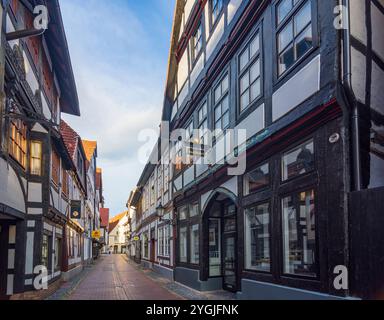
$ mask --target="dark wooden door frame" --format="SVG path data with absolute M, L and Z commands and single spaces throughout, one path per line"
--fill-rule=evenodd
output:
M 9 225 L 5 223 L 1 223 L 0 226 L 1 226 L 0 239 L 0 300 L 6 298 L 7 284 L 7 275 L 8 253 L 8 233 Z

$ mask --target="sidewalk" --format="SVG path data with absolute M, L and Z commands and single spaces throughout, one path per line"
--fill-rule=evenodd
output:
M 220 291 L 206 292 L 202 292 L 195 290 L 176 282 L 163 277 L 156 272 L 150 269 L 145 268 L 137 264 L 133 261 L 129 259 L 126 256 L 124 257 L 130 265 L 139 270 L 154 281 L 168 290 L 176 294 L 186 300 L 236 300 L 235 294 L 233 293 L 222 290 Z

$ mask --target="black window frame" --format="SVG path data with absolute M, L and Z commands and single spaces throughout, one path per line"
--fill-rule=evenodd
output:
M 264 97 L 264 70 L 263 47 L 264 42 L 263 39 L 263 33 L 262 20 L 252 32 L 251 35 L 242 47 L 236 57 L 237 71 L 237 115 L 240 119 L 243 115 L 248 114 L 249 110 L 254 110 L 255 106 L 259 107 L 260 102 Z M 260 79 L 260 93 L 252 102 L 250 98 L 250 100 L 246 108 L 241 111 L 241 79 L 251 68 L 259 60 L 260 74 L 259 76 L 253 83 Z M 253 58 L 249 57 L 248 63 L 241 70 L 241 65 L 240 60 L 242 55 L 246 50 L 250 50 L 250 46 L 253 41 L 258 35 L 259 39 L 259 49 Z M 250 82 L 248 89 L 250 94 L 250 89 L 252 85 Z
M 318 291 L 322 291 L 324 286 L 329 280 L 327 274 L 328 263 L 324 256 L 324 252 L 328 240 L 325 228 L 324 214 L 322 211 L 325 205 L 321 202 L 320 197 L 324 197 L 324 192 L 323 187 L 319 184 L 320 180 L 320 175 L 324 168 L 318 150 L 323 147 L 324 143 L 323 138 L 323 132 L 319 131 L 306 136 L 287 147 L 283 148 L 273 155 L 261 159 L 250 168 L 249 172 L 262 165 L 268 162 L 270 165 L 270 172 L 271 176 L 270 187 L 261 189 L 258 192 L 245 196 L 242 188 L 241 195 L 242 208 L 240 217 L 243 219 L 243 229 L 245 233 L 245 209 L 254 206 L 269 202 L 271 203 L 270 221 L 271 235 L 270 239 L 271 265 L 271 270 L 269 273 L 264 271 L 254 270 L 246 268 L 245 234 L 240 240 L 242 240 L 243 254 L 242 260 L 243 268 L 243 277 L 247 279 L 310 290 Z M 284 252 L 283 199 L 289 196 L 295 195 L 313 190 L 315 198 L 315 213 L 316 257 L 315 255 L 317 276 L 315 277 L 291 274 L 284 273 Z M 312 171 L 283 182 L 282 177 L 282 156 L 288 152 L 312 140 L 314 144 L 314 155 L 315 169 Z M 239 187 L 243 186 L 244 182 L 244 178 L 239 179 Z
M 204 44 L 204 33 L 205 35 L 203 19 L 204 18 L 200 17 L 199 22 L 199 23 L 191 37 L 191 70 L 193 69 L 196 63 L 199 59 L 203 52 Z M 196 52 L 196 50 L 198 43 L 201 43 L 200 49 Z M 197 41 L 196 40 L 196 36 L 199 32 L 200 30 L 201 34 Z
M 210 30 L 210 35 L 213 33 L 217 25 L 221 18 L 222 14 L 224 14 L 225 10 L 224 11 L 226 4 L 226 0 L 209 0 L 209 12 Z M 215 6 L 214 5 L 213 1 L 221 2 L 221 9 L 219 10 L 215 19 L 213 15 Z
M 260 199 L 260 200 L 244 206 L 243 214 L 244 224 L 243 222 L 244 232 L 244 255 L 243 259 L 244 267 L 244 271 L 252 273 L 271 276 L 273 273 L 273 263 L 274 265 L 273 256 L 273 252 L 272 248 L 273 240 L 273 223 L 272 225 L 273 219 L 273 205 L 271 196 L 264 199 Z M 269 271 L 257 269 L 253 269 L 247 268 L 246 259 L 247 259 L 246 246 L 247 239 L 246 236 L 246 211 L 252 208 L 254 208 L 265 204 L 268 204 L 269 208 L 269 245 L 270 265 L 270 269 Z
M 280 172 L 280 181 L 281 185 L 289 184 L 292 181 L 299 178 L 304 176 L 304 177 L 312 174 L 318 170 L 317 165 L 317 155 L 315 138 L 313 136 L 312 138 L 301 140 L 301 143 L 297 143 L 295 144 L 290 148 L 281 153 Z M 295 150 L 302 146 L 310 144 L 311 143 L 312 143 L 314 148 L 313 155 L 314 163 L 313 168 L 309 171 L 302 174 L 300 174 L 296 176 L 288 178 L 289 179 L 284 180 L 283 173 L 284 170 L 283 165 L 283 157 L 288 154 L 293 152 Z
M 272 7 L 272 18 L 273 38 L 274 36 L 273 45 L 273 75 L 274 85 L 275 85 L 282 81 L 295 70 L 301 66 L 310 56 L 319 49 L 319 38 L 318 15 L 317 0 L 298 0 L 298 2 L 291 10 L 283 20 L 278 25 L 278 20 L 277 13 L 278 5 L 284 0 L 275 0 Z M 311 16 L 312 38 L 312 47 L 309 49 L 298 59 L 288 68 L 281 74 L 279 74 L 279 53 L 278 36 L 281 31 L 286 27 L 288 23 L 292 21 L 294 16 L 302 9 L 307 2 L 311 2 Z
M 251 169 L 246 171 L 246 172 L 243 176 L 242 182 L 243 180 L 242 187 L 242 193 L 244 197 L 249 197 L 253 195 L 269 189 L 271 189 L 272 181 L 273 183 L 271 168 L 271 164 L 269 160 L 261 162 L 259 162 L 261 163 L 255 166 Z M 262 186 L 258 188 L 254 191 L 253 192 L 249 192 L 249 194 L 245 194 L 245 176 L 250 174 L 251 173 L 264 166 L 267 165 L 268 165 L 268 170 L 269 184 Z
M 228 125 L 224 128 L 220 128 L 223 132 L 230 127 L 231 123 L 231 100 L 230 102 L 231 96 L 231 75 L 229 69 L 226 69 L 218 79 L 212 87 L 212 95 L 211 93 L 212 101 L 212 106 L 211 110 L 212 114 L 212 126 L 213 130 L 216 130 L 216 122 L 219 122 L 216 118 L 216 108 L 223 103 L 224 99 L 228 96 L 228 110 L 224 113 L 221 113 L 220 121 L 222 122 L 224 114 L 227 113 L 229 118 Z M 224 92 L 223 90 L 217 103 L 215 93 L 217 88 L 222 85 L 223 82 L 226 77 L 228 78 L 228 87 Z M 222 136 L 213 136 L 213 144 Z
M 176 261 L 178 266 L 186 267 L 194 269 L 199 269 L 202 257 L 201 248 L 201 240 L 202 242 L 201 234 L 202 230 L 201 217 L 201 207 L 200 202 L 196 199 L 192 199 L 192 200 L 177 207 L 178 217 L 177 230 L 178 240 L 180 240 L 180 232 L 182 228 L 186 228 L 187 231 L 186 236 L 187 252 L 187 257 L 186 262 L 180 260 L 180 241 L 176 241 Z M 191 228 L 196 225 L 200 226 L 199 227 L 199 262 L 195 263 L 191 263 Z M 183 208 L 187 208 L 186 219 L 182 220 L 179 219 L 179 213 Z M 194 216 L 189 215 L 193 206 L 197 206 L 198 214 Z

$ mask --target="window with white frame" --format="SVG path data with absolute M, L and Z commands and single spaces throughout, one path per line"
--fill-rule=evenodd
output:
M 239 58 L 239 69 L 240 75 L 239 79 L 240 101 L 240 112 L 242 112 L 248 108 L 255 100 L 261 96 L 261 83 L 260 50 L 260 37 L 259 32 L 250 42 L 242 52 Z
M 277 24 L 278 72 L 279 76 L 283 74 L 310 50 L 313 46 L 312 10 L 311 0 L 308 0 L 303 2 L 299 0 L 281 0 L 276 8 Z
M 158 228 L 158 255 L 164 257 L 169 257 L 170 253 L 170 228 L 169 224 L 164 226 Z
M 164 228 L 164 255 L 165 257 L 169 257 L 170 255 L 170 239 L 171 233 L 170 235 L 171 227 L 168 225 L 167 224 Z
M 163 165 L 160 165 L 157 170 L 157 188 L 158 198 L 161 198 L 163 194 L 164 187 L 163 180 Z
M 164 231 L 163 227 L 159 227 L 158 230 L 158 254 L 159 256 L 163 256 L 164 254 Z

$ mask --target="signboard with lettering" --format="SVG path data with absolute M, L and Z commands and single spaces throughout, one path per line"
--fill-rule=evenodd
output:
M 70 217 L 71 219 L 75 219 L 76 220 L 81 219 L 81 213 L 82 205 L 81 201 L 73 200 L 71 202 Z

